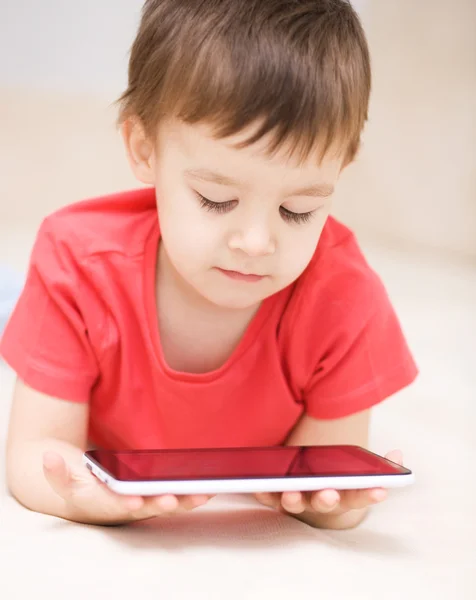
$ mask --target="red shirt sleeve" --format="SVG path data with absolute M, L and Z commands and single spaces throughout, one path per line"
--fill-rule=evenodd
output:
M 47 220 L 41 227 L 32 252 L 27 280 L 24 289 L 0 342 L 0 354 L 26 384 L 43 393 L 70 401 L 87 402 L 92 388 L 98 376 L 98 365 L 89 337 L 83 313 L 87 300 L 87 288 L 84 275 L 72 249 L 73 242 L 67 243 L 57 235 Z
M 320 357 L 304 392 L 306 411 L 310 416 L 321 419 L 331 419 L 343 417 L 370 408 L 413 382 L 417 375 L 418 371 L 405 339 L 398 319 L 380 279 L 369 269 L 365 277 L 353 291 L 351 303 L 342 305 L 340 310 L 333 311 L 334 318 L 325 331 Z

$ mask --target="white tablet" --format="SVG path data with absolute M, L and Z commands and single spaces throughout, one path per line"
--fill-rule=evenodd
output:
M 246 493 L 268 492 L 359 489 L 380 487 L 387 488 L 401 487 L 413 483 L 414 475 L 410 470 L 358 446 L 341 445 L 337 446 L 315 446 L 303 447 L 287 446 L 244 448 L 121 451 L 93 450 L 85 453 L 84 458 L 87 468 L 117 494 L 145 496 L 168 494 L 180 495 L 191 494 Z

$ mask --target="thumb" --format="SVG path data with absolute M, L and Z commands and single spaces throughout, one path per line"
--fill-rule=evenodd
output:
M 72 480 L 70 472 L 62 456 L 53 452 L 46 452 L 43 457 L 43 471 L 46 478 L 54 491 L 65 500 L 70 500 L 72 493 Z
M 403 455 L 401 451 L 399 450 L 394 450 L 385 455 L 387 456 L 384 457 L 391 461 L 400 465 L 401 466 L 403 466 Z

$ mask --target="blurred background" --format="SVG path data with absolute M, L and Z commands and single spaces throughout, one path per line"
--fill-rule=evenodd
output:
M 323 565 L 331 546 L 322 545 L 320 577 L 328 571 L 335 584 L 344 571 L 378 586 L 375 596 L 369 592 L 364 598 L 380 598 L 382 586 L 389 595 L 396 584 L 394 597 L 474 598 L 474 539 L 476 535 L 474 512 L 474 484 L 467 474 L 474 471 L 476 408 L 476 78 L 476 0 L 354 0 L 368 36 L 372 56 L 374 84 L 369 121 L 359 159 L 344 172 L 335 203 L 335 215 L 355 229 L 368 258 L 384 280 L 422 373 L 416 384 L 375 409 L 370 447 L 381 454 L 395 447 L 403 448 L 407 462 L 417 473 L 417 484 L 411 493 L 398 495 L 379 509 L 354 541 L 333 537 L 337 554 L 330 565 Z M 126 86 L 127 57 L 142 7 L 142 0 L 0 0 L 0 317 L 2 312 L 2 285 L 6 307 L 15 277 L 21 282 L 38 225 L 44 216 L 67 203 L 136 186 L 127 166 L 112 104 Z M 5 597 L 14 598 L 20 584 L 29 585 L 24 575 L 25 561 L 36 570 L 31 580 L 49 587 L 54 580 L 69 596 L 73 579 L 78 584 L 77 561 L 62 561 L 60 574 L 54 560 L 48 568 L 40 559 L 47 534 L 49 552 L 67 556 L 78 553 L 77 529 L 56 528 L 35 514 L 28 517 L 2 492 L 3 462 L 0 458 L 0 502 L 7 510 L 3 564 L 11 565 L 0 589 L 16 590 Z M 119 581 L 116 562 L 105 570 L 103 538 L 95 537 L 93 545 L 82 542 L 90 586 L 100 575 L 88 567 L 97 560 L 109 583 Z M 0 363 L 0 447 L 5 439 L 14 375 Z M 138 555 L 126 548 L 127 560 L 147 553 L 143 547 Z M 132 575 L 126 589 L 136 590 Z M 281 572 L 288 572 L 288 553 Z M 169 585 L 175 590 L 178 581 L 172 577 Z M 367 552 L 368 564 L 358 561 Z M 142 545 L 152 549 L 148 537 Z M 306 570 L 315 574 L 315 563 Z

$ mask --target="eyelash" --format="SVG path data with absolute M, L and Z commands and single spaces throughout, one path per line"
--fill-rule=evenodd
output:
M 214 202 L 197 193 L 198 199 L 199 197 L 201 207 L 210 212 L 214 212 L 221 214 L 228 212 L 234 205 L 236 201 L 230 201 L 219 203 Z M 306 213 L 295 213 L 280 206 L 280 212 L 282 217 L 285 221 L 300 224 L 308 223 L 312 219 L 315 214 L 315 211 L 311 211 Z
M 294 222 L 292 223 L 302 224 L 307 223 L 315 216 L 315 211 L 311 211 L 306 213 L 295 213 L 284 208 L 280 206 L 280 210 L 282 218 L 288 222 Z
M 201 207 L 205 209 L 210 212 L 216 212 L 220 214 L 226 213 L 234 205 L 234 201 L 229 201 L 221 203 L 212 202 L 200 194 L 197 193 L 200 203 Z

